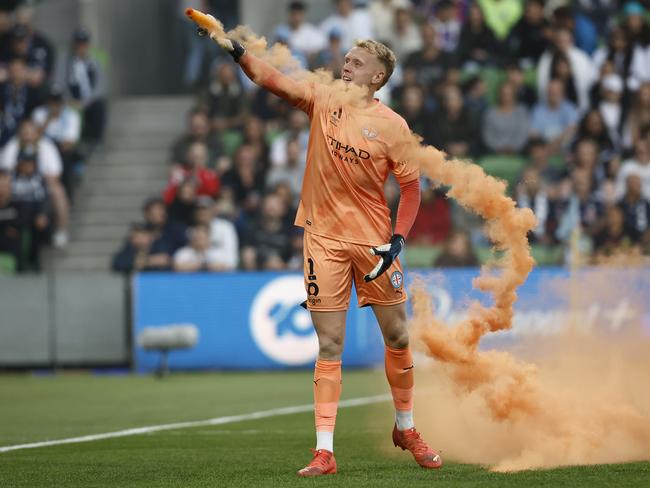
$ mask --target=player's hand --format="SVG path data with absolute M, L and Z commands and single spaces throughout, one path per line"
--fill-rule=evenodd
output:
M 242 44 L 235 40 L 232 40 L 225 37 L 217 37 L 214 33 L 210 33 L 207 29 L 201 27 L 197 27 L 197 34 L 200 36 L 207 36 L 214 41 L 223 49 L 231 55 L 237 63 L 241 57 L 245 53 L 245 49 Z
M 366 283 L 375 279 L 387 270 L 400 253 L 405 243 L 404 237 L 398 234 L 394 234 L 389 243 L 370 248 L 370 253 L 380 257 L 380 259 L 374 269 L 370 273 L 365 275 L 364 279 Z

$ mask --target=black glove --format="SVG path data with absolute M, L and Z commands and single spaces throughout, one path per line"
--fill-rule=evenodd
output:
M 219 38 L 209 35 L 210 38 L 216 42 L 225 50 L 232 56 L 235 62 L 239 62 L 239 59 L 244 55 L 246 51 L 242 44 L 235 40 L 224 38 Z M 210 33 L 205 29 L 200 27 L 196 29 L 199 36 L 205 36 Z
M 367 282 L 374 280 L 388 269 L 401 251 L 405 242 L 404 237 L 398 234 L 394 234 L 391 238 L 390 242 L 370 249 L 370 253 L 381 257 L 375 268 L 368 274 L 364 275 L 364 280 Z

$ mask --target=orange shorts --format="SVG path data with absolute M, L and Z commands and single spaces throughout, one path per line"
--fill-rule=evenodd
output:
M 305 232 L 304 237 L 304 280 L 308 297 L 306 305 L 309 310 L 320 311 L 340 311 L 348 309 L 352 282 L 354 281 L 359 306 L 377 305 L 392 305 L 407 301 L 407 295 L 403 285 L 403 272 L 399 259 L 395 260 L 387 271 L 371 282 L 364 282 L 364 276 L 376 266 L 379 258 L 370 253 L 369 246 L 345 242 Z

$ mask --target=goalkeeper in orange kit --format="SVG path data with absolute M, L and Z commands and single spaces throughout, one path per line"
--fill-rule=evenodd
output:
M 351 286 L 354 281 L 360 306 L 371 306 L 379 324 L 385 343 L 385 367 L 396 410 L 396 419 L 392 434 L 393 444 L 411 452 L 419 465 L 426 468 L 439 468 L 443 464 L 439 454 L 428 446 L 413 425 L 413 364 L 406 321 L 406 296 L 403 273 L 398 257 L 418 210 L 420 199 L 419 170 L 400 159 L 399 148 L 411 135 L 405 120 L 374 97 L 374 93 L 387 82 L 395 67 L 395 56 L 387 46 L 372 40 L 359 41 L 346 55 L 341 77 L 344 82 L 368 88 L 360 103 L 345 103 L 332 87 L 316 83 L 296 81 L 250 53 L 238 42 L 200 28 L 229 53 L 251 80 L 307 113 L 311 121 L 309 145 L 300 203 L 294 225 L 304 227 L 304 274 L 308 308 L 318 337 L 319 352 L 315 367 L 313 386 L 315 403 L 316 445 L 311 462 L 297 473 L 301 476 L 317 476 L 336 473 L 336 462 L 333 453 L 333 436 L 341 385 L 341 360 Z M 398 180 L 401 193 L 394 234 L 383 189 L 390 171 Z M 200 12 L 188 10 L 188 16 L 202 25 L 197 19 Z

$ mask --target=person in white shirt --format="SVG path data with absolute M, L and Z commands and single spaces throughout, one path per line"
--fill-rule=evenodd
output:
M 619 199 L 624 196 L 626 188 L 626 181 L 630 175 L 635 174 L 641 178 L 642 186 L 642 195 L 645 200 L 650 200 L 650 136 L 645 139 L 640 139 L 636 144 L 634 157 L 623 162 L 616 176 L 616 194 Z
M 313 55 L 324 48 L 327 43 L 326 36 L 317 27 L 310 23 L 305 21 L 306 6 L 303 1 L 295 0 L 289 3 L 288 10 L 288 20 L 287 25 L 289 34 L 288 39 L 288 45 L 292 51 L 299 52 L 308 57 Z
M 554 34 L 554 46 L 548 49 L 542 54 L 537 67 L 537 86 L 539 98 L 545 100 L 549 83 L 552 77 L 551 72 L 554 57 L 559 53 L 563 54 L 568 60 L 570 66 L 571 74 L 574 80 L 577 97 L 577 104 L 581 113 L 587 111 L 590 105 L 589 92 L 597 77 L 597 72 L 591 58 L 584 52 L 575 46 L 571 32 L 563 28 L 558 28 Z
M 239 258 L 239 239 L 234 225 L 230 220 L 220 213 L 220 208 L 212 198 L 203 196 L 197 199 L 195 215 L 195 223 L 198 225 L 205 225 L 209 227 L 210 231 L 210 246 L 219 250 L 219 258 L 214 257 L 222 266 L 222 271 L 229 271 L 237 269 Z
M 65 103 L 62 89 L 55 85 L 49 91 L 46 104 L 35 109 L 32 115 L 32 119 L 44 135 L 55 144 L 59 151 L 63 165 L 61 179 L 69 199 L 72 200 L 75 166 L 80 162 L 81 157 L 78 151 L 81 129 L 81 119 L 79 113 Z
M 320 25 L 320 29 L 324 36 L 328 36 L 333 28 L 338 28 L 342 34 L 342 48 L 346 50 L 352 49 L 355 39 L 367 39 L 374 38 L 371 18 L 367 8 L 361 7 L 355 8 L 352 0 L 334 0 L 336 12 L 325 19 Z
M 69 207 L 69 202 L 60 180 L 63 166 L 59 153 L 54 143 L 42 136 L 33 121 L 27 119 L 22 121 L 18 131 L 18 135 L 10 140 L 5 146 L 0 154 L 0 168 L 13 171 L 18 161 L 18 156 L 21 151 L 29 149 L 37 154 L 37 170 L 44 178 L 51 196 L 56 218 L 56 230 L 53 237 L 54 247 L 63 248 L 68 243 Z
M 423 43 L 421 37 L 420 30 L 416 25 L 411 16 L 411 9 L 401 7 L 396 9 L 394 16 L 392 27 L 389 32 L 387 40 L 398 59 L 406 59 L 412 53 L 421 49 Z
M 601 114 L 609 136 L 616 147 L 620 147 L 621 140 L 622 110 L 621 104 L 624 86 L 622 78 L 617 74 L 612 73 L 605 76 L 601 82 L 601 101 L 598 108 Z
M 210 228 L 204 224 L 198 224 L 190 229 L 190 244 L 179 249 L 173 256 L 173 271 L 182 272 L 215 271 L 223 271 L 229 268 L 224 262 L 221 250 L 210 243 Z
M 377 40 L 384 42 L 388 42 L 390 34 L 393 28 L 395 12 L 397 8 L 404 8 L 409 9 L 413 6 L 410 0 L 373 0 L 370 4 L 368 10 L 372 20 L 373 27 Z

